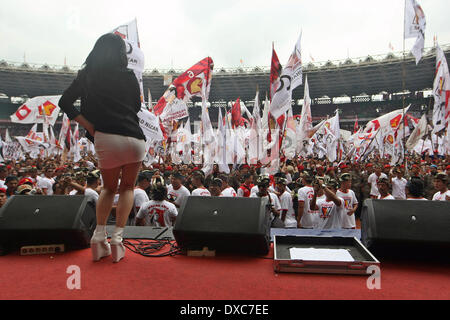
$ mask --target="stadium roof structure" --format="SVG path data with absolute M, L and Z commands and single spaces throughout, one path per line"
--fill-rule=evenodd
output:
M 308 77 L 310 96 L 314 98 L 354 97 L 362 95 L 376 95 L 382 93 L 396 93 L 405 91 L 416 92 L 431 89 L 434 82 L 436 57 L 436 48 L 425 49 L 423 58 L 417 66 L 413 56 L 409 53 L 404 59 L 402 53 L 392 53 L 377 56 L 319 63 L 311 63 L 303 66 L 304 77 Z M 22 64 L 0 61 L 0 93 L 4 94 L 9 97 L 53 95 L 62 94 L 76 76 L 78 68 L 74 68 L 58 66 Z M 253 101 L 257 87 L 259 87 L 261 99 L 268 92 L 270 67 L 238 68 L 228 69 L 215 67 L 209 101 L 214 102 L 227 102 L 235 100 L 240 97 L 242 101 Z M 164 85 L 164 76 L 171 75 L 174 79 L 185 70 L 161 70 L 156 69 L 144 71 L 144 93 L 149 87 L 154 101 L 160 98 L 168 87 Z M 294 90 L 293 95 L 294 100 L 302 99 L 304 90 L 303 85 Z M 442 46 L 448 61 L 450 57 L 450 45 Z M 403 87 L 403 72 L 405 76 L 405 83 Z

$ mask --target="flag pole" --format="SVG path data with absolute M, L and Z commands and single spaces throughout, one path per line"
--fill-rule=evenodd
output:
M 405 114 L 405 96 L 406 84 L 405 75 L 406 77 L 405 62 L 406 57 L 405 54 L 405 38 L 406 32 L 405 28 L 406 16 L 406 1 L 408 1 L 409 0 L 405 0 L 404 3 L 404 20 L 403 27 L 404 25 L 403 40 L 403 49 L 402 56 L 403 54 L 402 63 L 402 88 L 403 92 L 402 97 L 402 103 L 403 115 L 402 119 L 403 123 L 403 153 L 404 163 L 406 167 L 406 136 L 405 138 L 406 129 L 404 124 Z

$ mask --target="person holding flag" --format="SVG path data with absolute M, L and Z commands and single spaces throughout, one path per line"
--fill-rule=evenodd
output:
M 127 68 L 128 62 L 125 43 L 119 35 L 110 33 L 102 36 L 98 39 L 93 49 L 87 58 L 83 69 L 79 71 L 78 76 L 64 93 L 60 100 L 59 105 L 69 118 L 81 124 L 87 131 L 87 138 L 94 143 L 103 182 L 103 188 L 98 200 L 96 208 L 97 220 L 97 227 L 91 240 L 93 260 L 97 261 L 106 256 L 112 255 L 114 262 L 118 262 L 124 257 L 125 249 L 122 243 L 122 237 L 124 228 L 133 205 L 133 191 L 138 172 L 146 154 L 145 137 L 139 123 L 137 114 L 141 108 L 141 103 L 139 83 L 133 71 Z M 116 213 L 116 227 L 111 239 L 111 244 L 107 243 L 106 224 L 113 205 L 114 196 L 117 190 L 119 175 L 121 178 L 120 182 L 119 197 Z M 81 97 L 81 108 L 79 112 L 72 104 Z

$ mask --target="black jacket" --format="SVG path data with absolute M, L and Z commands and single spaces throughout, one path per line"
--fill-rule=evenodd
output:
M 132 137 L 143 140 L 146 140 L 143 132 L 139 125 L 139 121 L 137 114 L 141 108 L 140 91 L 138 82 L 133 71 L 128 69 L 111 71 L 106 74 L 97 75 L 93 78 L 84 69 L 79 71 L 78 76 L 64 93 L 59 102 L 59 106 L 67 115 L 72 120 L 81 113 L 84 117 L 94 125 L 95 131 Z M 81 97 L 81 107 L 79 112 L 74 106 L 73 103 Z M 87 132 L 86 137 L 94 143 L 94 138 Z

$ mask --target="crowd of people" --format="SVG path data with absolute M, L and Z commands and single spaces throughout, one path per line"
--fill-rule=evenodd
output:
M 440 159 L 411 157 L 406 165 L 391 166 L 382 159 L 375 156 L 368 161 L 351 163 L 347 162 L 335 163 L 311 158 L 282 161 L 279 172 L 273 175 L 265 175 L 263 165 L 249 165 L 229 166 L 230 173 L 220 172 L 218 165 L 214 165 L 212 174 L 205 176 L 201 166 L 191 164 L 173 165 L 169 159 L 146 168 L 143 164 L 138 175 L 134 192 L 134 202 L 128 224 L 142 226 L 173 226 L 175 222 L 184 198 L 189 196 L 238 197 L 266 197 L 273 227 L 282 228 L 333 229 L 354 229 L 358 227 L 357 221 L 360 216 L 363 202 L 367 199 L 400 200 L 423 200 L 450 201 L 449 179 L 450 171 L 449 159 Z M 63 157 L 32 159 L 28 157 L 20 161 L 7 161 L 0 165 L 0 206 L 4 205 L 9 198 L 15 195 L 83 195 L 95 206 L 102 188 L 102 179 L 95 156 L 89 154 L 77 163 L 61 159 Z M 113 206 L 109 222 L 113 221 L 115 207 Z M 117 204 L 118 195 L 113 203 Z

